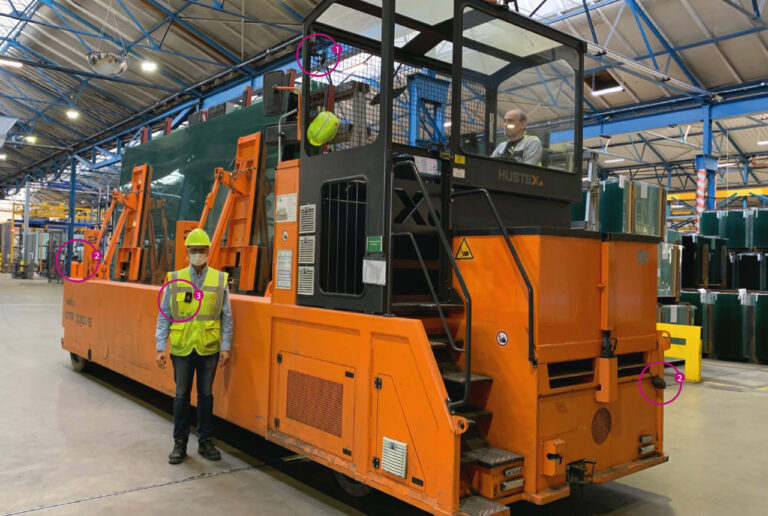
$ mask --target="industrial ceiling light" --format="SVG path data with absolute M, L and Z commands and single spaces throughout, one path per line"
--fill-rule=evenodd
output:
M 72 120 L 76 120 L 80 115 L 79 111 L 73 108 L 69 108 L 66 112 L 66 115 L 68 119 Z
M 15 68 L 20 68 L 24 65 L 20 62 L 14 61 L 6 59 L 0 59 L 0 66 Z
M 151 72 L 149 73 L 156 71 L 158 67 L 157 63 L 154 62 L 150 60 L 146 60 L 141 63 L 141 67 L 142 71 L 147 72 Z
M 25 141 L 32 144 L 36 143 L 37 139 L 37 137 L 33 135 L 29 135 L 25 137 Z
M 6 160 L 7 158 L 7 154 L 1 153 L 0 154 L 0 160 Z
M 759 141 L 758 140 L 757 145 L 768 145 L 768 140 L 763 140 L 765 141 Z
M 110 76 L 114 76 L 122 74 L 128 68 L 128 57 L 124 54 L 117 54 L 110 52 L 102 52 L 94 51 L 87 54 L 88 63 L 95 72 L 101 75 Z
M 599 96 L 624 91 L 624 85 L 619 85 L 617 86 L 610 87 L 603 89 L 595 90 L 590 93 L 594 96 Z
M 618 158 L 620 159 L 615 159 L 607 160 L 605 161 L 606 165 L 608 163 L 616 163 L 625 161 L 625 159 L 623 158 Z

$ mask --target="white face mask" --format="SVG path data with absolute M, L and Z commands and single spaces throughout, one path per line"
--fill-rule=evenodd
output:
M 190 253 L 189 255 L 190 263 L 194 266 L 199 266 L 197 267 L 204 265 L 207 261 L 207 254 L 203 253 L 199 254 L 194 254 Z

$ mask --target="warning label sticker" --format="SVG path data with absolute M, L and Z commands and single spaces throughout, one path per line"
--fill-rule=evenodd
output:
M 458 260 L 471 260 L 474 258 L 470 248 L 465 238 L 463 238 L 456 254 L 455 259 Z

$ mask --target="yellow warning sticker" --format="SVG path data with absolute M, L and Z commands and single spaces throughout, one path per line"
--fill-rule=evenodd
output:
M 454 156 L 454 162 L 457 164 L 465 164 L 465 157 L 466 156 L 457 154 L 455 155 Z
M 466 239 L 463 238 L 460 245 L 455 257 L 456 260 L 471 260 L 474 258 L 470 248 L 467 243 Z

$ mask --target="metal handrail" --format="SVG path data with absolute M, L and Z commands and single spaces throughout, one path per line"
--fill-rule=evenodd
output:
M 528 292 L 528 309 L 529 339 L 529 360 L 535 369 L 537 366 L 537 360 L 535 356 L 534 335 L 534 295 L 533 288 L 523 265 L 512 243 L 507 230 L 503 224 L 496 208 L 487 189 L 479 189 L 465 190 L 451 193 L 451 197 L 456 197 L 480 194 L 484 194 L 490 208 L 496 220 L 498 226 L 503 235 L 519 271 L 526 285 Z
M 412 171 L 427 204 L 428 208 L 436 227 L 443 249 L 447 254 L 450 260 L 451 266 L 464 296 L 465 316 L 465 344 L 463 350 L 465 357 L 465 369 L 464 374 L 465 378 L 464 393 L 461 400 L 448 402 L 449 409 L 453 409 L 464 405 L 468 402 L 470 397 L 471 377 L 471 297 L 453 255 L 453 251 L 441 226 L 440 221 L 430 199 L 424 183 L 414 162 L 407 160 L 395 164 L 395 167 L 406 164 L 409 165 Z M 436 300 L 436 305 L 441 313 L 440 303 Z

